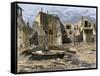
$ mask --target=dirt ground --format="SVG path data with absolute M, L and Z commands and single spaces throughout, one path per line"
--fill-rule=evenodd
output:
M 17 65 L 18 69 L 18 72 L 29 72 L 42 71 L 46 71 L 61 70 L 76 69 L 81 69 L 92 68 L 96 68 L 96 44 L 94 43 L 84 43 L 80 42 L 82 43 L 77 43 L 74 45 L 72 44 L 62 45 L 59 47 L 66 47 L 70 49 L 71 50 L 76 52 L 76 54 L 70 54 L 66 52 L 65 56 L 61 59 L 57 58 L 58 59 L 53 58 L 55 59 L 41 60 L 31 60 L 27 59 L 29 58 L 29 56 L 25 57 L 24 56 L 20 56 L 19 52 L 20 53 L 19 51 L 18 54 L 18 67 Z

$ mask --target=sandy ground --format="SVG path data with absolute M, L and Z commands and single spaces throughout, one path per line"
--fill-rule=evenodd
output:
M 28 55 L 27 57 L 21 56 L 19 54 L 21 52 L 18 52 L 18 68 L 18 72 L 29 72 L 42 71 L 46 71 L 61 70 L 76 69 L 92 68 L 96 68 L 96 45 L 93 43 L 87 43 L 89 44 L 85 43 L 80 43 L 73 45 L 74 44 L 61 45 L 64 47 L 68 47 L 70 50 L 75 51 L 76 51 L 76 54 L 73 55 L 69 54 L 66 52 L 66 54 L 63 59 L 58 59 L 60 58 L 56 59 L 40 60 L 31 60 L 27 59 L 30 57 Z

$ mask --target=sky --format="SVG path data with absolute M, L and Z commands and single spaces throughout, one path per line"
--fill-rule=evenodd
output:
M 90 18 L 95 21 L 96 17 L 96 8 L 83 7 L 79 7 L 65 6 L 61 6 L 47 5 L 41 5 L 37 4 L 39 5 L 35 4 L 19 4 L 21 3 L 17 4 L 23 9 L 22 14 L 23 12 L 23 18 L 26 24 L 28 21 L 31 27 L 36 17 L 39 12 L 39 10 L 40 12 L 42 7 L 43 12 L 46 12 L 46 14 L 48 10 L 48 14 L 58 15 L 58 16 L 63 24 L 72 23 L 72 24 L 76 23 L 80 20 L 81 16 L 85 16 Z

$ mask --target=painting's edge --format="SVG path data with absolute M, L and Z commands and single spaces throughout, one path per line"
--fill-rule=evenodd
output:
M 17 42 L 16 44 L 17 40 L 16 42 L 17 37 L 15 36 L 17 36 L 16 32 L 17 34 L 16 29 L 16 16 L 17 18 L 16 14 L 17 16 L 16 11 L 16 3 L 12 2 L 14 3 L 11 3 L 11 73 L 16 74 L 17 72 L 17 51 L 16 46 L 17 48 Z

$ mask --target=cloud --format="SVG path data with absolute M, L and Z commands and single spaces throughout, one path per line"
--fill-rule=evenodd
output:
M 64 6 L 58 6 L 44 5 L 40 5 L 26 4 L 19 4 L 20 7 L 24 10 L 23 13 L 23 17 L 25 21 L 25 22 L 29 22 L 32 26 L 32 22 L 33 23 L 36 16 L 41 9 L 42 7 L 43 9 L 43 11 L 46 12 L 48 11 L 49 14 L 58 15 L 63 23 L 70 23 L 68 22 L 73 23 L 74 23 L 78 21 L 79 20 L 81 16 L 87 16 L 95 20 L 96 18 L 96 9 L 95 8 L 83 7 L 78 7 Z

